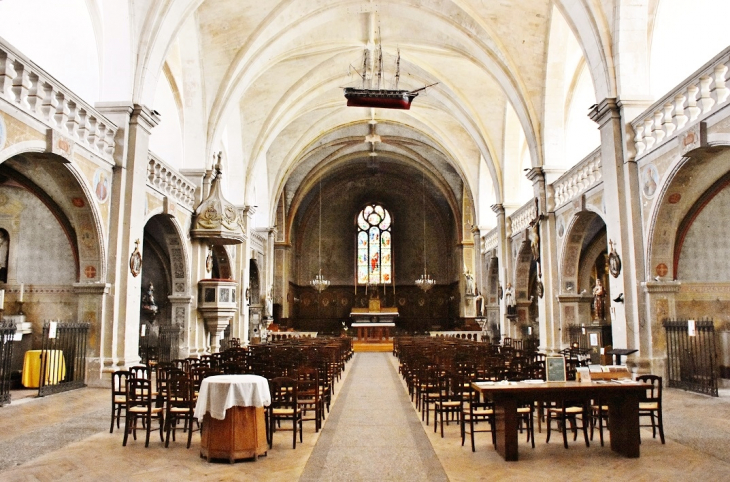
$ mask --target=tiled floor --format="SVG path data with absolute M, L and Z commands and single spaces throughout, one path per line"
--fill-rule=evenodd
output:
M 84 389 L 0 407 L 0 481 L 111 480 L 229 480 L 238 479 L 291 481 L 315 472 L 307 462 L 323 464 L 332 473 L 341 475 L 340 480 L 401 480 L 422 470 L 416 464 L 440 464 L 450 481 L 487 480 L 601 480 L 661 481 L 670 480 L 730 480 L 730 393 L 722 391 L 719 399 L 673 390 L 665 390 L 665 429 L 668 441 L 664 446 L 647 431 L 642 430 L 641 459 L 624 459 L 596 443 L 587 448 L 579 439 L 566 450 L 559 439 L 546 445 L 545 434 L 537 434 L 535 450 L 520 438 L 520 462 L 506 463 L 493 451 L 488 434 L 480 434 L 474 454 L 468 445 L 461 447 L 459 428 L 455 425 L 448 426 L 443 439 L 417 420 L 431 447 L 408 442 L 414 435 L 412 423 L 415 410 L 405 396 L 405 385 L 396 377 L 397 361 L 386 353 L 361 353 L 348 366 L 343 380 L 338 383 L 332 410 L 321 433 L 315 435 L 313 422 L 305 424 L 304 442 L 291 449 L 288 432 L 276 435 L 274 448 L 256 462 L 208 463 L 198 455 L 199 435 L 195 434 L 191 450 L 178 440 L 167 449 L 154 437 L 146 450 L 142 439 L 122 447 L 122 431 L 109 434 L 109 391 L 100 389 Z M 378 403 L 393 421 L 402 420 L 404 426 L 390 425 L 392 433 L 385 441 L 394 445 L 392 450 L 369 449 L 374 445 L 383 446 L 383 440 L 373 440 L 369 425 Z M 344 467 L 355 467 L 358 460 L 370 457 L 371 466 L 393 466 L 390 477 L 363 464 L 357 473 L 344 471 Z M 329 456 L 321 459 L 314 448 L 320 437 L 323 444 L 330 443 Z M 443 480 L 433 470 L 421 480 Z M 421 453 L 430 453 L 435 460 L 417 461 Z M 362 411 L 363 402 L 369 407 L 368 414 Z M 357 424 L 364 435 L 358 438 Z M 331 456 L 333 447 L 338 451 L 336 457 Z

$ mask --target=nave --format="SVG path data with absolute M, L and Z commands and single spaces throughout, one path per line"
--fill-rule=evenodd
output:
M 230 480 L 241 479 L 289 481 L 296 480 L 534 480 L 537 475 L 542 480 L 684 480 L 725 480 L 730 472 L 730 454 L 726 442 L 730 436 L 730 391 L 721 389 L 719 399 L 673 389 L 664 391 L 665 446 L 643 429 L 640 459 L 625 459 L 594 442 L 588 449 L 579 441 L 564 449 L 558 437 L 545 444 L 545 430 L 537 434 L 534 451 L 520 435 L 520 462 L 505 463 L 493 449 L 488 434 L 477 434 L 476 452 L 472 453 L 468 443 L 462 448 L 458 424 L 449 424 L 443 439 L 420 420 L 420 415 L 408 398 L 406 387 L 397 372 L 397 360 L 390 353 L 356 353 L 336 387 L 333 404 L 320 434 L 315 433 L 313 422 L 304 424 L 304 442 L 292 450 L 287 432 L 275 434 L 274 448 L 256 462 L 207 462 L 198 456 L 200 436 L 196 433 L 189 451 L 180 437 L 167 449 L 154 436 L 145 450 L 143 437 L 122 447 L 122 431 L 108 433 L 109 389 L 88 388 L 40 398 L 13 397 L 14 402 L 0 411 L 0 479 L 7 481 L 50 480 L 137 481 Z

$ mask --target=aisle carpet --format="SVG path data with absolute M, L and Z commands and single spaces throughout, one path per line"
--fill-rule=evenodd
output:
M 381 481 L 447 481 L 447 476 L 431 444 L 391 362 L 389 353 L 356 353 L 352 361 L 351 372 L 345 381 L 338 398 L 300 479 L 306 481 L 376 480 Z

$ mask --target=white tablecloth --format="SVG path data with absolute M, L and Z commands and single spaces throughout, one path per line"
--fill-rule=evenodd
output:
M 224 420 L 227 409 L 234 406 L 253 407 L 261 407 L 270 405 L 271 400 L 268 382 L 266 378 L 256 375 L 219 375 L 206 378 L 202 381 L 195 409 L 194 416 L 200 421 L 208 411 L 214 419 Z

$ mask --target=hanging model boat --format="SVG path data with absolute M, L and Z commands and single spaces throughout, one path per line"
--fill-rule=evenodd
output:
M 382 48 L 379 44 L 378 53 L 377 88 L 366 88 L 366 83 L 369 79 L 372 84 L 372 77 L 368 79 L 368 70 L 369 50 L 365 49 L 364 54 L 362 74 L 358 73 L 361 77 L 363 82 L 362 88 L 348 87 L 344 87 L 344 95 L 347 100 L 347 106 L 409 110 L 413 100 L 422 91 L 436 84 L 432 84 L 411 91 L 398 89 L 398 85 L 400 74 L 400 54 L 399 49 L 396 64 L 395 85 L 395 89 L 380 89 L 383 72 Z

